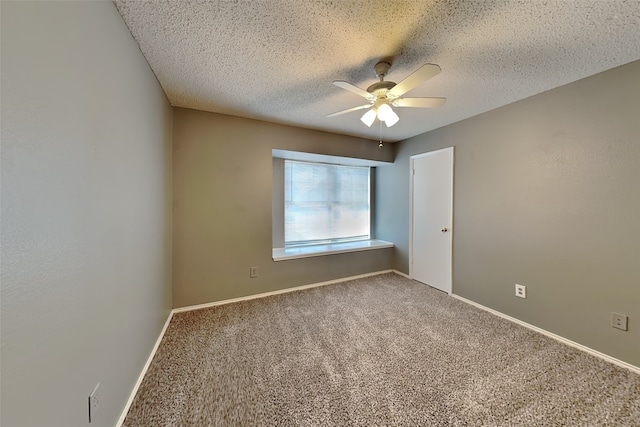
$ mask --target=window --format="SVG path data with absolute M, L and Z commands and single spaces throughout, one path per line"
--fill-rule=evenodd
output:
M 272 260 L 285 261 L 303 258 L 393 248 L 393 243 L 374 238 L 375 172 L 377 166 L 385 166 L 391 163 L 366 159 L 272 149 Z
M 363 240 L 370 238 L 370 167 L 314 163 L 285 160 L 284 169 L 284 240 L 285 246 Z

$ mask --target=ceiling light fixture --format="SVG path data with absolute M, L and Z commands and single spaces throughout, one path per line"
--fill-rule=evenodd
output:
M 377 116 L 378 120 L 384 121 L 387 127 L 391 127 L 399 121 L 399 117 L 386 102 L 378 107 Z
M 391 127 L 399 121 L 399 117 L 393 110 L 389 104 L 384 100 L 380 100 L 376 102 L 376 105 L 364 114 L 361 118 L 362 122 L 369 127 L 371 127 L 376 118 L 380 121 L 385 123 L 387 127 Z
M 361 120 L 366 126 L 371 127 L 373 123 L 375 120 L 377 114 L 374 108 L 373 108 L 369 110 L 361 117 Z

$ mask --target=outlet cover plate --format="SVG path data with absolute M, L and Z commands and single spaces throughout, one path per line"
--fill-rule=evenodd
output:
M 250 267 L 250 278 L 257 278 L 258 276 L 258 267 Z
M 522 298 L 526 298 L 526 286 L 517 284 L 515 286 L 515 295 L 518 297 Z
M 611 327 L 619 329 L 627 332 L 628 328 L 628 316 L 622 314 L 616 313 L 611 313 Z

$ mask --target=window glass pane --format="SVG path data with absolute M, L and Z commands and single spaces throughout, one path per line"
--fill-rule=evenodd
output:
M 360 167 L 309 163 L 285 160 L 285 244 L 307 243 L 348 239 L 368 239 L 370 234 L 369 167 Z

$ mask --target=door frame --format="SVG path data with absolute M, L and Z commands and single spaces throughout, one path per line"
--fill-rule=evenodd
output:
M 451 281 L 449 285 L 449 295 L 453 294 L 453 233 L 454 227 L 453 223 L 454 177 L 454 157 L 455 153 L 454 146 L 444 148 L 418 154 L 410 156 L 410 167 L 409 171 L 410 189 L 410 206 L 409 251 L 409 277 L 413 280 L 414 266 L 413 246 L 414 234 L 414 162 L 416 159 L 432 155 L 444 151 L 450 151 L 451 155 L 451 172 L 450 212 L 449 223 L 450 225 L 449 240 L 451 267 L 450 275 Z

